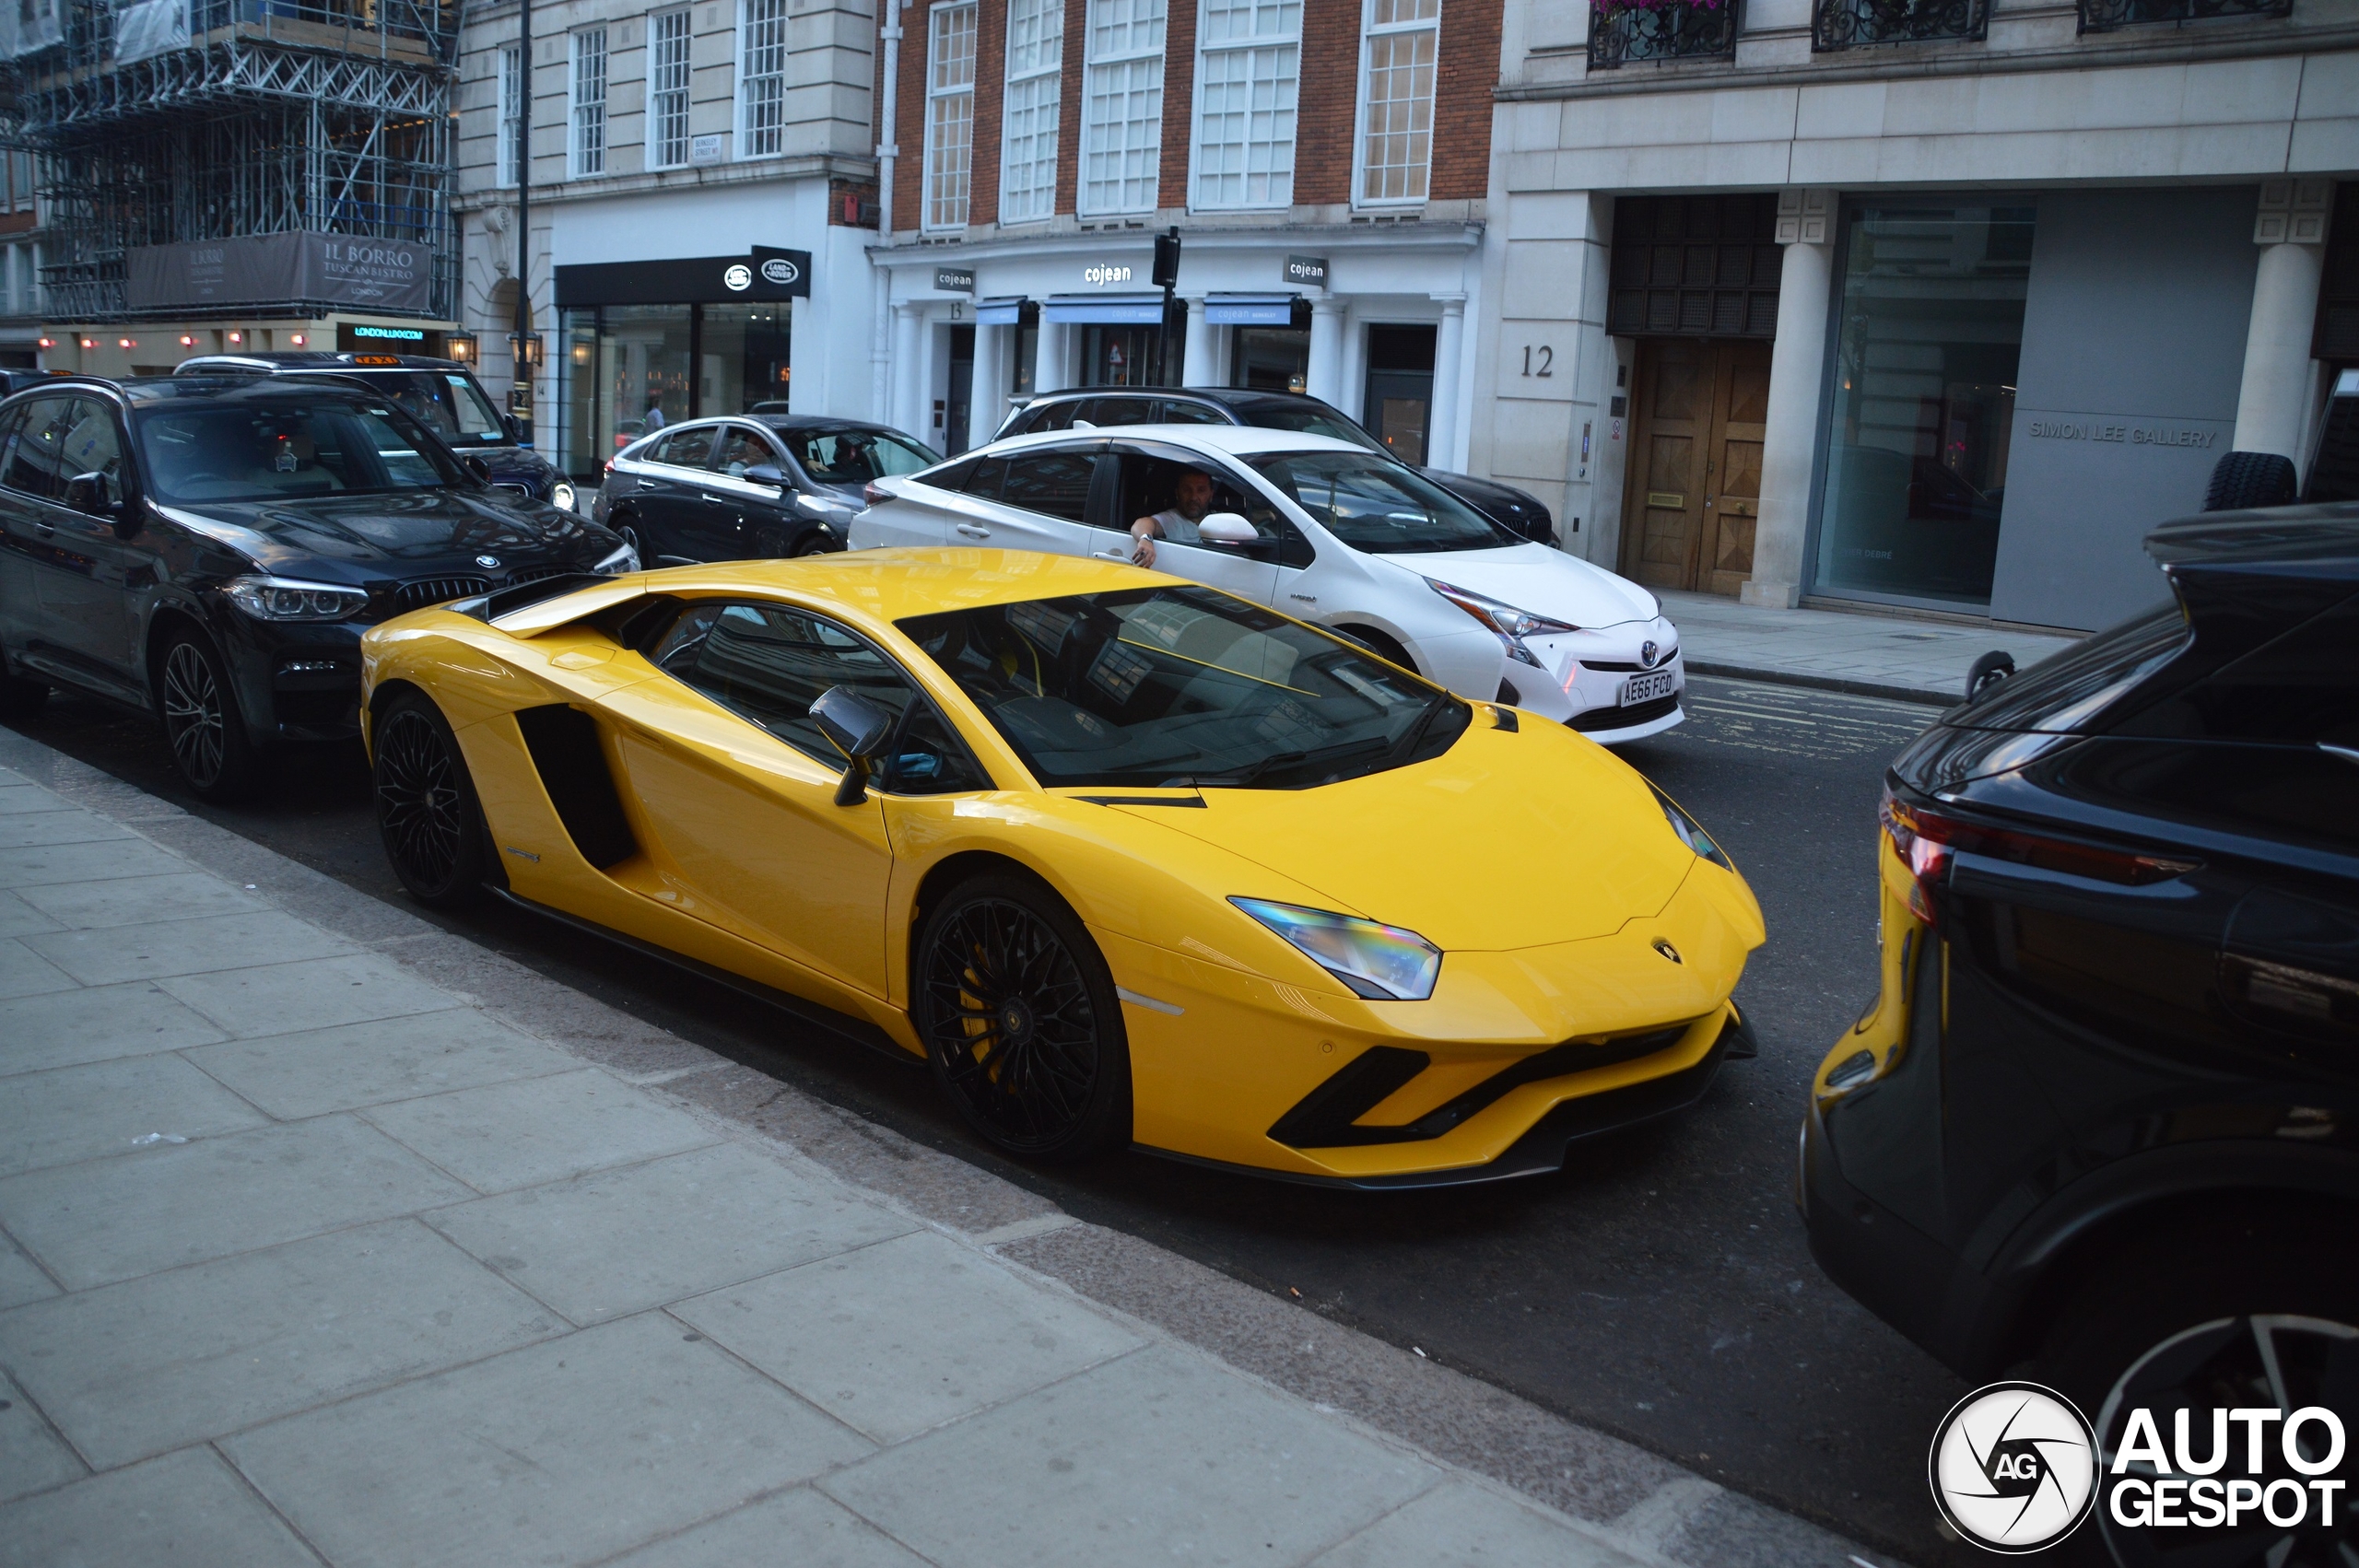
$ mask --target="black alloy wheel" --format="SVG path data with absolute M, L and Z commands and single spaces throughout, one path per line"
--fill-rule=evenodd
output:
M 234 801 L 251 789 L 257 768 L 256 755 L 226 672 L 210 646 L 192 634 L 181 634 L 166 649 L 157 667 L 156 702 L 178 773 L 190 790 L 201 798 L 217 802 Z
M 1128 1142 L 1130 1132 L 1130 1062 L 1119 1000 L 1103 960 L 1077 919 L 1047 890 L 1019 876 L 984 876 L 959 886 L 929 913 L 916 946 L 918 1024 L 938 1081 L 972 1128 L 1009 1153 L 1047 1161 L 1080 1160 Z
M 839 547 L 839 542 L 829 533 L 814 529 L 798 540 L 792 552 L 792 556 L 799 558 L 830 553 Z
M 653 564 L 635 523 L 628 521 L 618 521 L 613 525 L 613 532 L 630 547 L 639 559 L 642 568 L 651 568 Z
M 405 888 L 422 902 L 440 907 L 468 903 L 479 894 L 484 873 L 485 832 L 472 783 L 456 743 L 440 712 L 425 697 L 405 692 L 390 702 L 372 725 L 374 792 L 381 835 L 388 858 Z
M 2348 1421 L 2359 1408 L 2359 1328 L 2328 1319 L 2295 1316 L 2238 1315 L 2192 1326 L 2150 1347 L 2116 1378 L 2096 1420 L 2100 1485 L 2109 1480 L 2133 1410 L 2151 1411 L 2163 1442 L 2174 1442 L 2180 1410 L 2189 1412 L 2189 1445 L 2199 1457 L 2212 1448 L 2215 1409 L 2260 1409 L 2287 1416 L 2309 1407 L 2324 1408 Z M 2258 1508 L 2245 1510 L 2236 1528 L 2122 1528 L 2102 1505 L 2095 1512 L 2106 1541 L 2121 1568 L 2342 1568 L 2359 1556 L 2359 1513 L 2346 1496 L 2351 1457 L 2346 1448 L 2344 1462 L 2334 1470 L 2346 1478 L 2346 1494 L 2331 1515 L 2319 1506 L 2305 1506 L 2299 1524 L 2280 1527 Z M 2218 1464 L 2217 1479 L 2248 1479 L 2262 1490 L 2287 1481 L 2306 1504 L 2317 1499 L 2284 1457 L 2281 1424 L 2259 1429 L 2233 1424 L 2227 1428 L 2234 1462 Z M 2307 1464 L 2323 1461 L 2324 1427 L 2313 1418 L 2301 1431 Z M 2250 1430 L 2262 1430 L 2263 1473 L 2248 1476 Z M 2130 1461 L 2124 1475 L 2152 1483 L 2156 1468 L 2142 1457 Z

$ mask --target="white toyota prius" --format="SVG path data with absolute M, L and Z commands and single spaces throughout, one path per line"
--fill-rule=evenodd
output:
M 850 524 L 851 547 L 970 544 L 1134 560 L 1141 534 L 1153 538 L 1155 568 L 1218 588 L 1350 637 L 1471 698 L 1510 703 L 1613 744 L 1643 738 L 1682 722 L 1684 677 L 1676 631 L 1649 591 L 1552 547 L 1520 539 L 1404 465 L 1358 446 L 1323 437 L 1254 427 L 1190 425 L 1066 430 L 1011 438 L 920 474 L 878 480 L 869 487 L 873 504 Z

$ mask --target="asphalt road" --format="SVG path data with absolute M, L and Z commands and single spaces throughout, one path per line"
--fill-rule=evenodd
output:
M 1625 754 L 1719 837 L 1762 899 L 1770 935 L 1737 993 L 1764 1042 L 1759 1059 L 1730 1065 L 1705 1103 L 1687 1117 L 1581 1145 L 1556 1178 L 1430 1194 L 1349 1195 L 1239 1178 L 1131 1154 L 1077 1172 L 1041 1172 L 1004 1162 L 968 1139 L 921 1069 L 903 1069 L 718 987 L 501 907 L 431 919 L 588 993 L 933 1146 L 954 1151 L 1041 1192 L 1078 1217 L 1128 1231 L 1600 1428 L 1675 1458 L 1736 1489 L 1922 1564 L 1956 1562 L 1964 1550 L 1936 1537 L 1923 1460 L 1936 1421 L 1966 1387 L 1826 1282 L 1810 1258 L 1791 1202 L 1798 1119 L 1813 1070 L 1873 989 L 1873 814 L 1884 763 L 1932 716 L 1928 708 L 1698 676 L 1690 683 L 1690 722 Z M 234 811 L 198 804 L 177 788 L 152 725 L 94 703 L 59 697 L 22 731 L 370 894 L 403 900 L 376 840 L 366 769 L 356 746 L 288 756 L 264 796 Z M 1514 846 L 1502 844 L 1496 863 L 1468 873 L 1511 880 Z

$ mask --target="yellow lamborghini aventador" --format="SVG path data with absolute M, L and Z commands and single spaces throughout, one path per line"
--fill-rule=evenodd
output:
M 366 635 L 366 707 L 383 842 L 404 884 L 429 903 L 492 892 L 705 970 L 831 1009 L 844 1026 L 926 1059 L 965 1119 L 1003 1150 L 1070 1159 L 1121 1144 L 1291 1177 L 1371 1187 L 1433 1185 L 1556 1169 L 1570 1139 L 1687 1106 L 1751 1037 L 1728 999 L 1764 926 L 1749 889 L 1706 832 L 1614 755 L 1564 727 L 1461 699 L 1356 646 L 1234 597 L 1122 565 L 1027 552 L 872 551 L 527 586 L 399 617 Z

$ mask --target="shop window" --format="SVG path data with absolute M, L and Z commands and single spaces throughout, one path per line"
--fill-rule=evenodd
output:
M 758 404 L 782 404 L 789 398 L 791 369 L 791 310 L 785 303 L 709 304 L 699 307 L 698 411 L 700 415 L 752 411 Z
M 1156 207 L 1162 124 L 1166 0 L 1089 0 L 1080 209 L 1086 216 L 1152 211 Z
M 605 28 L 585 29 L 572 34 L 569 89 L 569 165 L 574 177 L 596 176 L 605 173 L 607 49 Z
M 2339 184 L 2334 194 L 2333 220 L 2326 248 L 2312 353 L 2315 357 L 2345 367 L 2359 363 L 2359 182 Z
M 741 158 L 775 156 L 784 152 L 788 0 L 744 0 L 739 60 L 738 104 L 739 108 L 738 149 Z
M 1283 207 L 1292 202 L 1302 15 L 1299 0 L 1204 0 L 1200 11 L 1194 206 L 1201 208 Z
M 1010 0 L 1003 128 L 1003 163 L 999 198 L 999 222 L 1009 224 L 1044 219 L 1052 216 L 1055 192 L 1060 110 L 1063 0 Z
M 1618 336 L 1774 337 L 1783 255 L 1775 240 L 1774 195 L 1716 195 L 1696 197 L 1623 197 L 1616 202 L 1611 266 L 1610 331 Z
M 521 48 L 508 47 L 499 50 L 497 86 L 497 136 L 495 155 L 495 184 L 511 187 L 518 182 L 517 152 L 521 123 L 520 111 L 522 96 Z
M 1362 204 L 1420 203 L 1427 199 L 1440 0 L 1368 0 L 1359 198 Z
M 1241 388 L 1301 392 L 1306 392 L 1310 334 L 1306 327 L 1238 327 L 1232 357 L 1232 385 Z
M 1847 211 L 1831 418 L 1827 433 L 1815 588 L 1823 593 L 1852 592 L 1980 606 L 1989 603 L 2006 480 L 2034 223 L 2030 207 L 1856 208 Z
M 689 111 L 691 75 L 690 14 L 686 9 L 657 14 L 650 22 L 647 150 L 649 165 L 656 169 L 687 165 L 689 155 Z
M 964 3 L 936 6 L 931 13 L 928 61 L 923 226 L 934 229 L 963 228 L 968 220 L 971 171 L 977 6 L 969 0 Z

